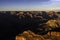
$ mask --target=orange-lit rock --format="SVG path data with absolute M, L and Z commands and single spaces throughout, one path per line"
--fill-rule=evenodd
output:
M 43 37 L 40 35 L 35 34 L 32 32 L 28 30 L 28 31 L 23 32 L 20 36 L 16 36 L 16 40 L 45 40 L 44 37 Z
M 16 36 L 16 40 L 26 40 L 26 38 L 22 36 Z

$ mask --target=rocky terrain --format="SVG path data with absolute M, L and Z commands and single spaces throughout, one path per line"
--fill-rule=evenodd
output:
M 50 32 L 49 32 L 45 35 L 40 35 L 36 34 L 29 30 L 28 31 L 24 31 L 21 35 L 16 36 L 16 40 L 60 40 L 60 32 L 54 32 L 56 31 Z M 56 23 L 58 23 L 60 25 L 60 20 L 59 17 L 60 19 L 60 14 L 54 13 L 57 15 L 55 16 L 59 16 L 58 17 L 57 21 L 56 19 L 54 20 L 50 20 L 47 22 L 45 23 L 48 25 L 53 28 L 60 27 L 60 26 L 57 25 Z M 47 12 L 47 14 L 52 16 L 52 13 L 54 12 Z M 40 17 L 40 16 L 36 16 L 39 17 Z M 58 11 L 58 13 L 59 13 L 59 12 Z M 41 18 L 42 18 L 43 17 L 41 17 Z
M 51 32 L 51 36 L 49 31 L 48 34 L 44 35 L 41 35 L 35 34 L 32 32 L 28 30 L 29 31 L 24 31 L 23 33 L 16 36 L 16 40 L 60 40 L 60 32 Z
M 60 12 L 54 12 L 54 11 L 45 12 L 45 11 L 0 11 L 0 13 L 6 14 L 6 15 L 10 15 L 11 14 L 11 15 L 17 15 L 19 17 L 19 19 L 21 19 L 22 20 L 21 23 L 22 23 L 22 25 L 28 25 L 27 27 L 29 28 L 32 25 L 32 30 L 34 28 L 33 32 L 30 30 L 25 31 L 21 34 L 16 35 L 16 38 L 15 38 L 16 40 L 60 40 Z M 30 26 L 27 24 L 30 23 Z M 33 24 L 31 24 L 32 22 Z M 6 14 L 7 13 L 7 14 Z M 29 27 L 28 26 L 29 26 Z

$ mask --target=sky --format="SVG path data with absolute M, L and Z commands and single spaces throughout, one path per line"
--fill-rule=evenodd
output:
M 57 11 L 55 10 L 60 10 L 60 0 L 0 0 L 0 11 L 44 11 L 49 10 L 49 11 L 53 10 Z

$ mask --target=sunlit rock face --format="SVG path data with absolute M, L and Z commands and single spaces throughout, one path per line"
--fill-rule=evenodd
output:
M 52 27 L 58 27 L 57 23 L 56 25 L 56 20 L 49 20 L 46 24 Z
M 29 30 L 28 31 L 24 31 L 21 35 L 20 33 L 20 36 L 16 36 L 16 40 L 45 40 L 44 37 L 43 37 L 40 35 L 38 35 Z
M 26 40 L 26 38 L 22 36 L 16 36 L 16 40 Z
M 56 40 L 54 39 L 59 40 L 60 40 L 60 32 L 51 32 L 51 35 L 49 31 L 48 34 L 44 35 L 38 35 L 33 32 L 29 30 L 28 31 L 24 31 L 23 33 L 16 36 L 16 40 Z
M 45 23 L 52 28 L 58 28 L 60 25 L 60 21 L 58 20 L 50 20 Z

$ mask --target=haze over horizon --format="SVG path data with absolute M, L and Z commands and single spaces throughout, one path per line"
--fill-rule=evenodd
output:
M 54 11 L 58 10 L 59 12 L 60 8 L 60 0 L 0 0 L 0 11 L 43 11 L 50 10 L 48 11 L 54 10 Z

